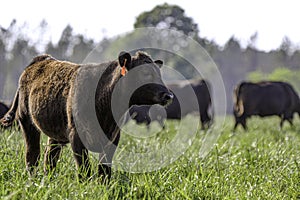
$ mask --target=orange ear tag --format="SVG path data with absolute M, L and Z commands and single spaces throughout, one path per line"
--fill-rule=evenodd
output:
M 122 66 L 121 71 L 121 75 L 124 76 L 126 75 L 127 71 L 126 67 L 125 67 L 127 59 L 125 59 L 124 66 Z

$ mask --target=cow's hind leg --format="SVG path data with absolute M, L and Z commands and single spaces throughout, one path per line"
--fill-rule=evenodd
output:
M 207 112 L 202 113 L 200 114 L 201 128 L 203 130 L 208 129 L 210 127 L 210 123 L 211 119 Z
M 246 119 L 245 118 L 240 121 L 242 122 L 240 122 L 245 131 L 247 130 Z
M 287 121 L 291 124 L 289 125 L 293 127 L 293 119 L 292 118 L 288 118 Z
M 246 119 L 247 118 L 241 118 L 243 119 L 238 119 L 237 121 L 237 118 L 234 126 L 233 131 L 235 131 L 238 125 L 241 124 L 244 130 L 247 130 Z
M 280 123 L 280 129 L 284 128 L 283 127 L 284 121 L 286 120 L 284 115 L 280 115 L 282 116 L 279 116 L 281 120 Z
M 76 163 L 77 168 L 79 172 L 78 176 L 80 180 L 84 177 L 90 177 L 91 173 L 91 169 L 88 157 L 88 151 L 84 145 L 83 144 L 78 134 L 75 129 L 76 128 L 72 128 L 70 131 L 70 141 Z
M 235 131 L 239 123 L 240 122 L 236 121 L 234 126 L 233 131 Z
M 292 128 L 293 126 L 293 113 L 289 113 L 291 112 L 284 114 L 285 121 L 286 119 L 289 123 Z
M 62 145 L 57 141 L 53 139 L 49 138 L 48 137 L 48 141 L 47 146 L 45 151 L 44 160 L 44 171 L 46 174 L 51 171 L 56 167 L 57 162 L 59 158 L 62 147 Z
M 21 116 L 23 117 L 19 117 L 19 123 L 21 127 L 26 144 L 26 148 L 25 159 L 27 169 L 31 175 L 34 173 L 34 169 L 38 166 L 38 164 L 40 156 L 40 133 L 37 129 L 32 122 L 30 117 L 28 116 Z
M 290 126 L 293 126 L 293 121 L 292 117 L 290 117 L 282 116 L 281 118 L 280 127 L 282 130 L 284 122 L 286 120 L 289 122 Z

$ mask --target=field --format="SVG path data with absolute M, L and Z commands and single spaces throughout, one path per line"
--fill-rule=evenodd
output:
M 29 177 L 25 169 L 24 156 L 24 143 L 21 133 L 16 130 L 5 130 L 0 135 L 0 199 L 7 199 L 300 199 L 300 121 L 298 117 L 294 120 L 294 128 L 285 123 L 283 130 L 279 129 L 279 118 L 253 118 L 248 121 L 249 129 L 246 133 L 239 127 L 235 133 L 231 132 L 233 121 L 232 117 L 227 117 L 224 126 L 218 130 L 220 134 L 216 144 L 211 145 L 211 151 L 204 157 L 200 157 L 199 153 L 203 140 L 209 132 L 198 131 L 193 140 L 188 142 L 192 145 L 175 161 L 161 168 L 150 172 L 140 173 L 131 173 L 114 169 L 111 181 L 106 184 L 100 184 L 98 178 L 94 177 L 90 180 L 82 183 L 78 182 L 76 174 L 75 164 L 69 144 L 65 147 L 56 170 L 52 174 L 47 176 L 43 175 L 42 157 L 37 174 L 33 177 Z M 168 143 L 169 138 L 175 138 L 176 126 L 170 122 L 162 137 L 148 137 L 139 140 L 139 144 L 143 144 L 141 148 L 133 140 L 133 136 L 122 137 L 120 145 L 115 157 L 116 163 L 122 158 L 122 153 L 124 149 L 142 148 L 139 150 L 147 153 L 148 149 L 164 145 L 161 143 Z M 96 169 L 97 159 L 91 155 L 93 169 Z M 43 137 L 43 148 L 47 138 Z

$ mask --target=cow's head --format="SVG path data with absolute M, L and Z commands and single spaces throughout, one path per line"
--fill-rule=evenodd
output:
M 138 51 L 135 56 L 131 56 L 128 52 L 121 52 L 118 59 L 121 70 L 121 75 L 124 76 L 124 80 L 126 86 L 133 87 L 138 86 L 140 87 L 135 88 L 130 98 L 129 102 L 129 106 L 136 105 L 146 105 L 159 104 L 165 106 L 172 102 L 173 95 L 168 89 L 163 82 L 161 78 L 161 74 L 160 69 L 164 61 L 158 60 L 153 61 L 149 55 L 144 52 Z M 132 75 L 126 79 L 126 71 L 132 71 Z

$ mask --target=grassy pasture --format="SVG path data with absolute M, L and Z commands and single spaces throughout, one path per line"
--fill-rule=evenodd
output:
M 211 151 L 204 157 L 198 156 L 205 136 L 211 132 L 198 131 L 191 140 L 185 140 L 184 136 L 179 137 L 190 145 L 178 159 L 159 169 L 144 173 L 131 173 L 117 169 L 121 169 L 123 165 L 119 164 L 114 169 L 110 183 L 100 185 L 99 180 L 96 176 L 90 180 L 80 184 L 77 179 L 75 165 L 69 144 L 64 149 L 56 170 L 46 177 L 43 173 L 43 155 L 37 172 L 34 177 L 29 177 L 25 169 L 24 156 L 24 143 L 21 132 L 14 130 L 0 131 L 0 199 L 300 199 L 300 121 L 298 117 L 294 121 L 294 127 L 290 127 L 286 122 L 283 130 L 279 130 L 279 119 L 275 117 L 263 118 L 254 117 L 248 121 L 249 130 L 245 132 L 240 127 L 234 134 L 231 130 L 233 126 L 233 121 L 232 117 L 227 117 L 223 127 L 217 130 L 220 134 L 216 144 L 211 145 Z M 131 135 L 123 135 L 115 157 L 116 164 L 122 159 L 123 152 L 133 150 L 145 153 L 162 148 L 176 138 L 178 128 L 175 122 L 168 120 L 167 129 L 159 136 L 155 135 L 137 139 Z M 97 159 L 91 155 L 91 162 L 96 170 Z M 43 149 L 47 141 L 44 135 L 42 139 Z M 153 160 L 149 158 L 144 162 L 147 166 Z M 156 167 L 157 159 L 152 166 Z

